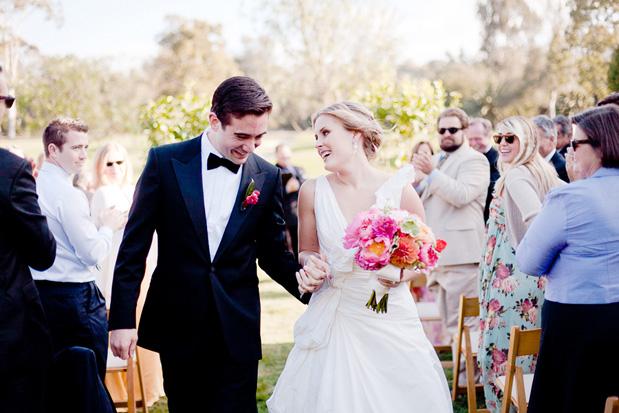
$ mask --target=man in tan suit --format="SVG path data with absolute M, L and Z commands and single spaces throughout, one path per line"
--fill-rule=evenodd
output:
M 417 155 L 413 162 L 415 169 L 428 175 L 428 184 L 421 197 L 426 213 L 426 220 L 437 238 L 446 240 L 447 246 L 443 252 L 436 268 L 428 278 L 429 285 L 438 287 L 438 303 L 442 319 L 450 338 L 456 333 L 459 301 L 460 294 L 470 297 L 478 297 L 478 267 L 483 250 L 484 224 L 483 214 L 490 177 L 488 160 L 481 154 L 470 147 L 465 138 L 466 130 L 469 124 L 469 119 L 466 113 L 460 109 L 452 108 L 441 112 L 438 121 L 438 128 L 441 152 L 431 158 L 426 155 Z

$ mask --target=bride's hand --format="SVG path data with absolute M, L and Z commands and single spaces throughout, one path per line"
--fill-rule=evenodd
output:
M 309 276 L 304 269 L 301 269 L 295 274 L 297 279 L 299 293 L 302 295 L 308 292 L 313 292 L 317 290 L 323 283 L 324 279 L 317 280 Z

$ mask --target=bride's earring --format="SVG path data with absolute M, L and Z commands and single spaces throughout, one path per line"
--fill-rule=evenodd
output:
M 352 143 L 353 150 L 353 154 L 356 154 L 358 152 L 358 148 L 359 146 L 358 141 L 357 139 L 353 139 L 353 145 Z

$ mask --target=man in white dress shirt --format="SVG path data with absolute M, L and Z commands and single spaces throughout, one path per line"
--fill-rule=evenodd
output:
M 88 139 L 88 127 L 80 121 L 71 119 L 55 119 L 45 128 L 43 140 L 46 159 L 40 170 L 37 181 L 37 190 L 41 211 L 46 217 L 57 244 L 56 258 L 53 265 L 45 271 L 31 270 L 40 293 L 44 309 L 50 325 L 54 354 L 76 345 L 91 350 L 95 353 L 97 373 L 103 382 L 105 376 L 108 340 L 106 310 L 104 299 L 95 284 L 96 268 L 110 253 L 113 231 L 122 227 L 126 220 L 125 214 L 112 209 L 104 210 L 100 218 L 102 225 L 98 230 L 91 219 L 88 202 L 84 193 L 72 185 L 73 175 L 81 171 L 87 159 Z M 56 372 L 63 375 L 67 372 Z
M 260 306 L 256 262 L 270 276 L 299 300 L 299 292 L 313 291 L 324 279 L 326 263 L 320 262 L 323 272 L 306 268 L 315 282 L 310 285 L 302 272 L 294 276 L 300 266 L 287 248 L 283 215 L 281 174 L 278 168 L 253 153 L 265 137 L 272 103 L 263 88 L 249 77 L 233 77 L 222 82 L 214 92 L 207 131 L 192 140 L 151 148 L 144 170 L 139 180 L 118 256 L 114 275 L 110 313 L 111 347 L 115 355 L 127 360 L 137 345 L 160 353 L 170 413 L 194 411 L 223 413 L 256 412 L 256 393 L 258 362 L 261 356 L 260 325 Z M 145 269 L 145 261 L 155 230 L 158 237 L 158 257 L 137 330 L 136 304 Z M 306 301 L 310 298 L 306 293 L 301 300 Z

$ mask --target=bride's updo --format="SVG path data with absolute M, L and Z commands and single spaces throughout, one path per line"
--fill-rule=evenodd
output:
M 348 101 L 343 101 L 328 106 L 315 113 L 312 118 L 312 126 L 314 127 L 318 117 L 322 115 L 329 115 L 334 117 L 340 121 L 346 130 L 354 132 L 360 133 L 363 139 L 363 148 L 367 158 L 372 160 L 376 155 L 376 153 L 382 141 L 383 130 L 379 123 L 375 120 L 373 114 L 367 108 L 360 104 Z

